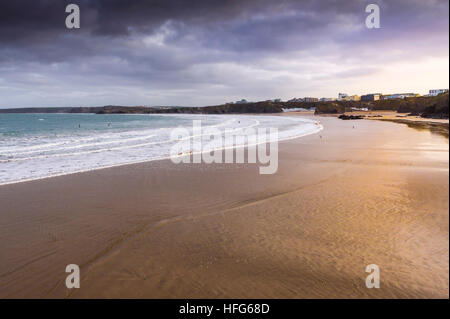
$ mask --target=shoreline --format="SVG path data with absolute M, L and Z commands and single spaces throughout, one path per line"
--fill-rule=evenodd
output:
M 401 124 L 406 124 L 408 127 L 420 130 L 423 129 L 427 129 L 432 132 L 435 133 L 440 134 L 445 137 L 449 139 L 449 123 L 432 121 L 419 121 L 412 119 L 385 119 L 381 118 L 383 119 L 378 119 L 376 120 L 383 121 L 388 121 Z
M 66 172 L 54 175 L 26 179 L 2 183 L 0 181 L 0 187 L 3 186 L 29 182 L 51 178 L 64 176 L 81 173 L 89 172 L 97 170 L 119 167 L 127 165 L 132 165 L 156 161 L 168 160 L 172 157 L 169 154 L 168 156 L 164 156 L 132 162 L 122 163 L 99 167 L 70 172 Z M 318 124 L 318 129 L 314 131 L 303 133 L 299 135 L 283 138 L 278 139 L 278 143 L 289 140 L 294 139 L 301 138 L 310 135 L 316 134 L 323 130 L 323 126 Z M 264 142 L 254 144 L 246 145 L 240 145 L 229 147 L 224 147 L 216 150 L 221 150 L 246 148 L 249 146 L 253 146 L 263 144 Z M 156 115 L 171 116 L 178 116 L 175 114 L 124 114 L 127 115 L 148 115 L 152 116 Z M 185 154 L 177 156 L 175 157 L 179 157 L 190 156 L 196 154 L 204 154 L 209 152 L 207 150 L 202 152 L 195 152 L 189 155 Z M 258 114 L 261 116 L 275 116 L 270 114 L 268 115 L 262 114 Z M 239 115 L 248 115 L 255 116 L 255 114 L 236 114 Z M 312 119 L 306 120 L 314 122 Z M 82 113 L 85 114 L 90 114 L 88 113 Z
M 371 120 L 384 121 L 396 123 L 401 124 L 406 124 L 408 127 L 418 129 L 427 129 L 432 132 L 439 134 L 449 139 L 449 119 L 441 119 L 425 118 L 418 116 L 413 115 L 409 115 L 406 113 L 398 113 L 394 111 L 354 111 L 343 113 L 346 115 L 363 116 L 363 120 Z M 315 116 L 330 117 L 337 117 L 342 114 L 319 114 Z M 294 112 L 292 113 L 305 114 L 313 114 L 313 112 Z
M 324 127 L 320 137 L 315 134 L 279 143 L 279 171 L 272 176 L 259 175 L 257 164 L 174 164 L 169 160 L 146 162 L 27 182 L 0 186 L 1 220 L 4 230 L 0 235 L 0 280 L 0 297 L 5 298 L 344 298 L 448 298 L 448 139 L 385 121 L 344 121 L 331 117 L 319 117 Z M 65 266 L 71 262 L 81 266 L 81 289 L 68 291 L 64 286 Z M 365 289 L 365 266 L 374 263 L 380 265 L 382 289 Z

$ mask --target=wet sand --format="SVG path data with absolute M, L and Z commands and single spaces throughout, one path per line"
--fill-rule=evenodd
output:
M 339 298 L 449 298 L 449 147 L 447 138 L 426 130 L 417 130 L 400 124 L 380 121 L 344 121 L 331 117 L 316 117 L 326 128 L 320 133 L 280 143 L 278 172 L 273 175 L 258 175 L 259 164 L 174 164 L 167 160 L 111 168 L 0 187 L 0 298 Z M 66 264 L 78 264 L 81 268 L 81 288 L 69 290 L 65 287 Z M 381 289 L 367 289 L 365 285 L 367 264 L 378 264 L 381 272 Z
M 397 123 L 404 124 L 412 128 L 420 130 L 428 130 L 434 133 L 439 134 L 449 139 L 449 119 L 443 119 L 423 118 L 419 116 L 411 115 L 404 113 L 399 113 L 392 111 L 357 111 L 355 112 L 347 112 L 346 115 L 361 115 L 365 117 L 365 119 L 372 120 L 388 121 Z
M 421 122 L 436 123 L 449 124 L 449 119 L 444 119 L 424 118 L 420 116 L 413 115 L 409 115 L 409 113 L 398 113 L 397 111 L 383 110 L 373 110 L 369 111 L 354 111 L 344 113 L 347 115 L 360 115 L 365 116 L 369 119 L 395 120 L 400 119 L 406 120 L 414 122 Z

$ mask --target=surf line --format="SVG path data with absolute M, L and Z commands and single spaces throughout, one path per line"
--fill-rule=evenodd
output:
M 245 129 L 227 129 L 223 132 L 216 128 L 210 127 L 203 129 L 200 120 L 193 120 L 192 135 L 190 131 L 185 128 L 176 128 L 171 133 L 171 140 L 176 143 L 171 147 L 170 154 L 170 158 L 174 164 L 187 163 L 191 163 L 191 154 L 192 156 L 192 163 L 245 163 L 245 152 L 247 155 L 247 163 L 257 163 L 257 159 L 260 164 L 267 165 L 259 167 L 259 174 L 275 174 L 278 168 L 278 128 L 262 128 L 254 129 L 252 126 Z M 208 137 L 206 143 L 200 138 L 195 137 Z M 269 152 L 267 152 L 267 144 L 269 144 Z M 248 148 L 246 153 L 243 146 Z M 222 155 L 225 150 L 225 156 Z M 233 155 L 236 151 L 236 157 Z

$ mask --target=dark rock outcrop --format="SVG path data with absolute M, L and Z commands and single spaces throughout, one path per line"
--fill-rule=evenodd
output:
M 152 107 L 134 106 L 136 107 L 118 106 L 90 107 L 68 108 L 34 108 L 6 109 L 0 110 L 0 113 L 85 113 L 108 114 L 191 114 L 232 114 L 255 113 L 278 113 L 283 112 L 282 108 L 282 104 L 274 102 L 260 102 L 240 104 L 227 104 L 215 106 L 199 107 Z
M 358 115 L 347 115 L 343 114 L 339 116 L 339 119 L 346 120 L 359 120 L 364 118 L 364 116 Z
M 437 96 L 412 97 L 410 98 L 385 100 L 371 101 L 344 101 L 320 102 L 316 104 L 316 114 L 341 114 L 352 110 L 352 108 L 366 108 L 370 111 L 391 110 L 400 113 L 407 113 L 415 115 L 420 115 L 427 118 L 438 118 L 449 119 L 449 94 L 445 93 Z

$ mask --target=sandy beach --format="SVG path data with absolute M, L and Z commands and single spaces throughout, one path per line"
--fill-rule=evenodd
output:
M 396 123 L 380 121 L 343 121 L 333 117 L 303 116 L 320 121 L 324 127 L 323 132 L 279 143 L 279 171 L 273 175 L 259 175 L 259 164 L 174 164 L 168 160 L 129 165 L 9 185 L 0 186 L 0 298 L 449 298 L 449 150 L 448 137 Z M 81 288 L 69 290 L 65 286 L 67 264 L 78 264 L 81 269 Z M 378 264 L 381 274 L 381 289 L 367 289 L 365 267 L 370 264 Z

